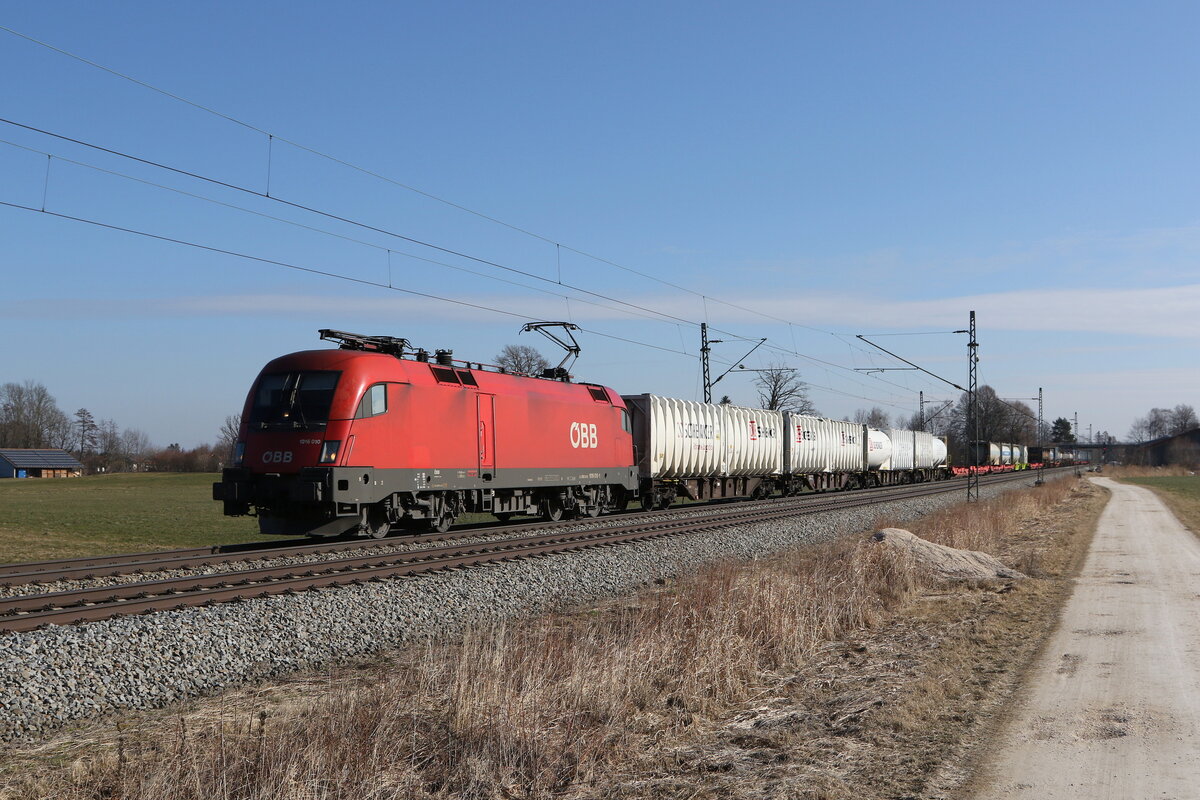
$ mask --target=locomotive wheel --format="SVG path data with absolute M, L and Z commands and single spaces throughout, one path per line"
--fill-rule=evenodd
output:
M 586 494 L 586 503 L 578 503 L 578 509 L 581 516 L 585 516 L 591 518 L 595 518 L 599 516 L 607 499 L 607 493 L 603 487 L 592 487 Z
M 642 494 L 640 499 L 642 507 L 644 511 L 652 511 L 657 507 L 659 497 L 655 494 Z
M 499 522 L 503 523 L 507 523 L 515 516 L 515 512 L 502 512 L 498 513 L 493 514 Z
M 447 514 L 430 520 L 430 527 L 435 531 L 439 533 L 444 533 L 449 529 L 455 520 L 455 516 Z
M 564 514 L 564 508 L 560 499 L 556 497 L 552 498 L 548 498 L 543 501 L 542 511 L 542 515 L 547 521 L 556 522 L 562 519 Z
M 363 524 L 363 528 L 369 537 L 375 539 L 381 539 L 385 538 L 389 535 L 391 528 L 385 509 L 373 507 L 364 512 Z

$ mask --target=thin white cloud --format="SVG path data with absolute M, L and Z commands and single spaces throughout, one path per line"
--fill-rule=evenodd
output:
M 838 331 L 935 330 L 965 328 L 970 309 L 989 330 L 1099 333 L 1177 338 L 1200 338 L 1200 283 L 1173 287 L 1140 289 L 1020 290 L 924 300 L 897 300 L 865 293 L 782 293 L 765 290 L 759 295 L 721 297 L 732 306 L 709 300 L 706 311 L 710 323 L 765 323 L 765 316 Z M 33 299 L 17 303 L 0 303 L 0 314 L 10 318 L 160 318 L 166 316 L 277 316 L 354 313 L 360 315 L 402 315 L 405 319 L 490 321 L 513 318 L 491 314 L 472 307 L 401 295 L 373 297 L 323 294 L 247 294 L 123 300 L 74 298 Z M 480 306 L 501 309 L 535 319 L 568 317 L 567 304 L 559 297 L 490 296 L 455 298 Z M 690 295 L 665 294 L 625 298 L 631 303 L 684 319 L 700 319 L 705 312 L 698 298 Z M 649 316 L 628 307 L 610 304 L 608 308 L 572 299 L 568 314 L 573 321 L 628 320 Z
M 1200 338 L 1200 284 L 1164 288 L 1138 289 L 1022 290 L 925 300 L 892 300 L 867 294 L 805 294 L 730 301 L 776 317 L 814 326 L 883 331 L 890 329 L 914 330 L 965 327 L 971 309 L 990 330 L 1084 332 L 1182 338 Z M 753 316 L 721 306 L 715 312 L 730 321 L 749 321 Z

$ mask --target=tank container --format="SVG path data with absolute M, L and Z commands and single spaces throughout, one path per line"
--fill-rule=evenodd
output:
M 868 448 L 868 470 L 879 470 L 890 460 L 892 452 L 891 440 L 884 431 L 876 429 L 869 429 L 867 434 Z
M 933 437 L 932 450 L 934 467 L 941 467 L 946 465 L 948 452 L 946 441 L 942 438 L 938 437 Z

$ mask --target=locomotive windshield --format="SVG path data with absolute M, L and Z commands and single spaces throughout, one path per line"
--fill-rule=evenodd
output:
M 333 370 L 263 374 L 256 388 L 249 423 L 253 429 L 323 430 L 327 423 L 336 385 L 341 373 Z

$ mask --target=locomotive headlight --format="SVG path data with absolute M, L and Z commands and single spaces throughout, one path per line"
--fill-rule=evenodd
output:
M 235 467 L 239 467 L 243 466 L 246 445 L 245 442 L 237 441 L 235 447 L 233 458 L 233 464 Z
M 320 464 L 330 464 L 336 462 L 340 448 L 341 440 L 326 440 L 323 444 L 319 460 Z

